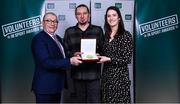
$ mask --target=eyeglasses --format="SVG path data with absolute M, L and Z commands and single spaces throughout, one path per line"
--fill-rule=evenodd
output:
M 54 24 L 58 24 L 58 21 L 56 20 L 52 21 L 54 20 L 43 20 L 49 24 L 53 24 L 52 23 Z

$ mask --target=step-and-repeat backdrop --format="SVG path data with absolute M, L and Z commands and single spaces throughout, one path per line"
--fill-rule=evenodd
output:
M 34 69 L 34 64 L 30 47 L 31 43 L 32 37 L 42 30 L 41 23 L 41 19 L 45 12 L 52 11 L 56 13 L 60 22 L 57 33 L 59 35 L 63 38 L 65 29 L 76 24 L 76 20 L 74 14 L 74 10 L 76 6 L 82 3 L 87 4 L 91 11 L 91 23 L 103 27 L 104 23 L 104 14 L 108 6 L 113 5 L 117 6 L 121 10 L 126 29 L 131 32 L 134 38 L 135 46 L 135 51 L 134 58 L 129 66 L 130 78 L 132 80 L 131 91 L 132 103 L 134 99 L 138 102 L 179 102 L 179 80 L 180 58 L 179 35 L 180 31 L 179 26 L 179 18 L 180 12 L 178 7 L 179 1 L 177 0 L 150 0 L 146 1 L 142 0 L 102 0 L 0 0 L 0 14 L 1 12 L 0 21 L 0 70 L 0 98 L 1 102 L 13 102 L 17 103 L 22 102 L 35 102 L 34 96 L 31 90 L 31 86 Z M 72 85 L 69 90 L 65 91 L 62 101 L 66 101 L 73 102 L 73 96 L 70 95 L 74 92 Z M 69 85 L 74 82 L 69 78 Z
M 121 10 L 122 14 L 125 24 L 126 29 L 133 34 L 134 0 L 110 0 L 112 1 L 104 0 L 37 0 L 12 0 L 14 1 L 8 0 L 1 0 L 0 2 L 1 20 L 0 24 L 1 28 L 0 33 L 0 42 L 1 52 L 0 56 L 1 72 L 1 89 L 0 87 L 1 92 L 0 94 L 2 102 L 35 102 L 34 96 L 31 90 L 31 86 L 34 69 L 34 64 L 30 47 L 31 43 L 32 37 L 42 30 L 41 23 L 42 17 L 45 12 L 51 11 L 56 13 L 60 22 L 58 26 L 58 30 L 56 32 L 59 36 L 64 37 L 64 32 L 66 28 L 76 25 L 77 21 L 76 21 L 74 12 L 77 5 L 81 4 L 85 4 L 90 8 L 91 12 L 91 23 L 98 25 L 103 27 L 105 11 L 107 7 L 112 5 L 116 6 Z M 63 95 L 62 101 L 73 102 L 73 96 L 70 95 L 74 93 L 73 84 L 73 82 L 69 76 L 68 80 L 70 85 L 71 86 L 69 90 L 65 90 L 65 92 Z M 129 65 L 130 71 L 130 77 L 132 81 L 131 92 L 133 102 L 133 64 Z

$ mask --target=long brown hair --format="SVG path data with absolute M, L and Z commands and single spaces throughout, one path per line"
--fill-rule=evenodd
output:
M 109 24 L 108 25 L 107 18 L 107 13 L 109 10 L 113 10 L 117 12 L 119 19 L 120 17 L 119 23 L 118 30 L 116 34 L 116 35 L 123 34 L 125 30 L 122 15 L 121 17 L 121 13 L 119 9 L 120 8 L 118 8 L 115 6 L 111 6 L 107 8 L 105 16 L 105 22 L 104 26 L 105 34 L 109 39 L 110 37 L 110 35 L 112 31 Z

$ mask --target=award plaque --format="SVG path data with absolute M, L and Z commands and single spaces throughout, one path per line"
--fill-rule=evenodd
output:
M 97 61 L 98 59 L 97 55 L 96 54 L 96 39 L 81 39 L 81 53 L 82 53 L 81 57 L 83 61 Z

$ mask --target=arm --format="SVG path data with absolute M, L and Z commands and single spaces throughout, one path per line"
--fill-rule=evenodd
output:
M 115 56 L 110 56 L 111 62 L 113 64 L 117 64 L 122 65 L 129 64 L 131 61 L 131 59 L 133 51 L 133 43 L 132 36 L 129 32 L 125 32 L 124 36 L 123 37 L 122 42 L 121 44 L 123 45 L 118 45 L 117 49 L 118 47 L 118 52 L 115 52 L 117 53 L 113 55 Z
M 125 33 L 127 34 L 123 36 L 123 39 L 121 45 L 119 45 L 121 44 L 117 45 L 117 49 L 113 54 L 111 51 L 109 56 L 99 56 L 100 59 L 99 63 L 107 62 L 111 62 L 112 64 L 121 65 L 129 64 L 131 61 L 132 54 L 133 50 L 133 46 L 132 35 L 129 33 Z M 119 42 L 122 40 L 118 40 Z
M 99 27 L 99 31 L 98 35 L 99 35 L 97 39 L 97 48 L 98 46 L 97 50 L 98 54 L 102 55 L 100 54 L 102 54 L 102 49 L 105 37 L 103 33 L 103 31 L 101 27 Z
M 68 28 L 65 32 L 64 39 L 64 47 L 65 45 L 64 49 L 65 47 L 67 54 L 68 57 L 72 57 L 74 53 L 72 51 L 73 48 L 70 47 L 72 43 L 71 43 L 69 34 L 68 30 L 69 30 Z
M 32 42 L 31 48 L 32 48 L 33 55 L 37 65 L 41 66 L 47 69 L 51 69 L 52 71 L 52 69 L 63 68 L 69 66 L 70 66 L 70 59 L 66 58 L 67 59 L 56 58 L 51 56 L 53 55 L 50 55 L 50 51 L 53 51 L 47 47 L 49 47 L 47 43 L 42 39 L 38 38 L 34 38 Z

